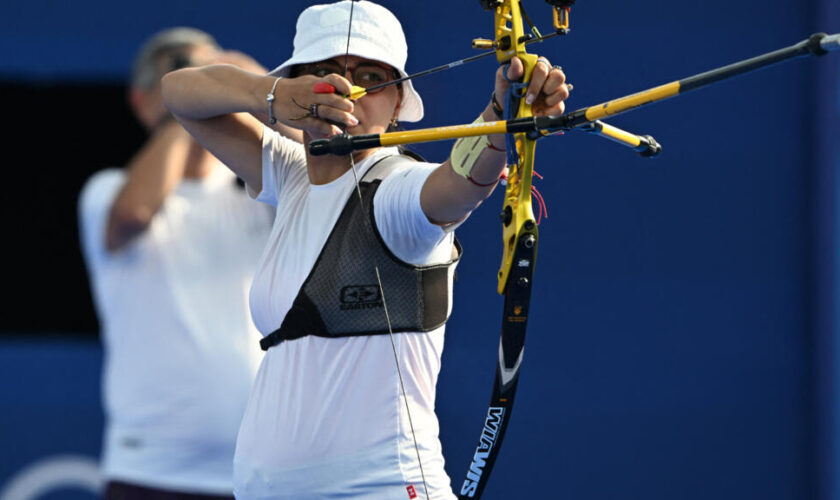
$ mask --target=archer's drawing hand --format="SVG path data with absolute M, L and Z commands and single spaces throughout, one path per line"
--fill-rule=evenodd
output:
M 291 127 L 306 131 L 313 139 L 326 138 L 343 133 L 340 127 L 351 127 L 358 124 L 358 120 L 352 113 L 355 107 L 353 102 L 342 95 L 349 95 L 352 86 L 348 80 L 336 74 L 329 74 L 323 77 L 305 75 L 294 78 L 282 79 L 277 86 L 275 106 L 275 113 L 278 120 Z M 335 87 L 336 93 L 315 93 L 313 89 L 316 83 L 327 83 Z

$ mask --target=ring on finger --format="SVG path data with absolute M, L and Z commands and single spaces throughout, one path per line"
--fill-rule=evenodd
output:
M 550 71 L 552 67 L 549 60 L 547 58 L 543 57 L 539 57 L 536 62 L 540 62 L 545 64 L 547 70 Z
M 309 115 L 313 118 L 319 118 L 318 109 L 319 104 L 315 103 L 309 105 Z
M 562 66 L 558 65 L 553 65 L 552 68 L 558 70 L 562 71 Z
M 306 118 L 311 116 L 311 106 L 309 107 L 305 106 L 301 104 L 293 97 L 291 99 L 294 104 L 298 107 L 308 111 L 305 113 L 288 119 L 292 121 L 295 121 Z

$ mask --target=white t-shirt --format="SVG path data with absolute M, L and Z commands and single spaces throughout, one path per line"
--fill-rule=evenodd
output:
M 331 338 L 311 336 L 284 342 L 268 350 L 261 366 L 241 425 L 234 464 L 234 490 L 238 499 L 319 499 L 336 498 L 409 500 L 411 487 L 423 499 L 423 486 L 389 335 Z M 265 335 L 278 328 L 322 249 L 349 196 L 355 196 L 355 178 L 352 170 L 327 185 L 311 185 L 307 177 L 303 147 L 265 128 L 263 143 L 263 188 L 257 199 L 276 206 L 278 215 L 251 289 L 251 310 L 256 326 Z M 424 181 L 436 166 L 408 160 L 384 180 L 373 198 L 376 224 L 390 250 L 404 261 L 417 265 L 447 262 L 451 256 L 454 235 L 429 222 L 420 207 L 419 194 Z M 453 499 L 450 482 L 445 472 L 434 407 L 436 385 L 444 337 L 444 327 L 425 333 L 398 333 L 393 336 L 431 499 Z M 388 147 L 357 165 L 360 178 L 378 158 L 398 153 Z M 372 261 L 358 264 L 373 266 Z
M 79 204 L 81 239 L 100 323 L 105 351 L 103 394 L 107 420 L 102 463 L 104 477 L 152 487 L 199 493 L 231 494 L 232 488 L 232 461 L 237 430 L 262 354 L 258 345 L 259 335 L 251 322 L 246 298 L 256 264 L 272 224 L 272 209 L 255 202 L 234 184 L 235 176 L 218 163 L 210 177 L 200 180 L 185 179 L 167 199 L 147 230 L 119 252 L 109 253 L 104 244 L 109 209 L 128 175 L 118 168 L 99 171 L 84 185 Z

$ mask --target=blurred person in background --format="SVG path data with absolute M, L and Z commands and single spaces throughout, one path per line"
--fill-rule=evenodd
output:
M 177 68 L 214 63 L 231 63 L 258 74 L 267 71 L 245 54 L 222 50 L 210 35 L 187 27 L 161 31 L 146 42 L 135 59 L 128 98 L 135 116 L 149 132 L 149 137 L 125 169 L 106 169 L 93 174 L 81 192 L 79 204 L 81 244 L 88 270 L 104 346 L 103 396 L 106 416 L 102 463 L 106 499 L 175 499 L 232 498 L 232 462 L 237 431 L 261 356 L 246 299 L 254 270 L 272 225 L 273 210 L 249 199 L 233 173 L 196 142 L 170 115 L 161 102 L 160 78 L 166 73 Z

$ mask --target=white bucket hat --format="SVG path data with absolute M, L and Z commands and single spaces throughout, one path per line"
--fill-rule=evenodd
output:
M 388 9 L 369 1 L 344 0 L 337 3 L 311 6 L 304 10 L 298 18 L 294 40 L 294 51 L 292 57 L 273 70 L 270 74 L 287 77 L 292 66 L 321 61 L 347 54 L 381 62 L 395 68 L 402 77 L 408 76 L 404 69 L 407 58 L 407 46 L 401 24 Z M 402 81 L 403 95 L 398 120 L 412 122 L 419 121 L 424 116 L 423 103 L 411 80 Z M 350 17 L 351 3 L 354 3 L 351 21 Z M 351 31 L 348 51 L 348 29 Z

